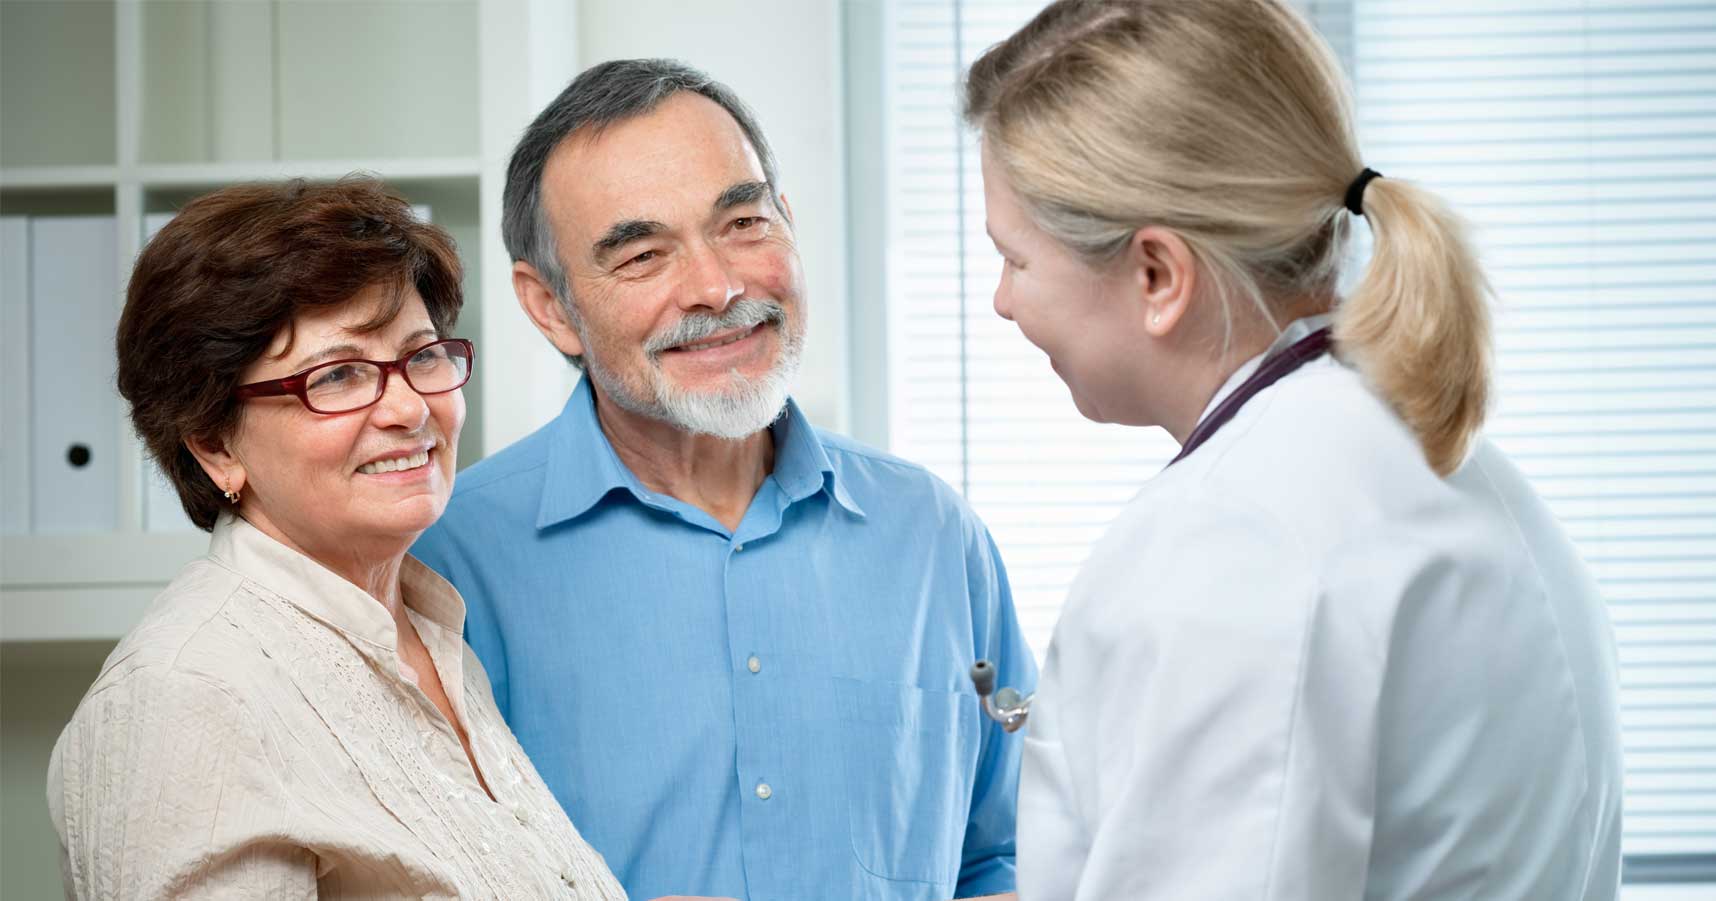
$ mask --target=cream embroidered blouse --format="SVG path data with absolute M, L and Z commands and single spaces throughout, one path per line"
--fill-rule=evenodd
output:
M 214 529 L 208 556 L 187 565 L 110 657 L 54 748 L 48 784 L 50 810 L 60 837 L 66 894 L 79 898 L 267 898 L 356 897 L 624 899 L 624 890 L 564 814 L 499 716 L 485 672 L 462 641 L 463 600 L 447 582 L 408 556 L 400 573 L 403 597 L 495 799 L 483 792 L 453 727 L 402 671 L 393 620 L 382 606 L 355 586 L 244 522 L 227 516 Z

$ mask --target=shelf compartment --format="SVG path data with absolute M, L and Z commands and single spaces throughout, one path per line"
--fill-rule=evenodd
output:
M 7 167 L 110 165 L 116 164 L 115 36 L 116 4 L 111 2 L 49 2 L 45 0 L 8 0 L 0 3 L 0 110 L 4 110 L 4 122 L 0 124 L 0 158 Z
M 151 3 L 142 5 L 139 159 L 147 163 L 212 163 L 261 159 L 438 158 L 476 155 L 478 148 L 478 63 L 474 41 L 479 12 L 476 0 L 426 0 L 410 3 L 369 0 L 337 4 L 304 0 L 275 0 L 264 3 Z

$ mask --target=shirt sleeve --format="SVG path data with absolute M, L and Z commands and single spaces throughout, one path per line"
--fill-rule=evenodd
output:
M 1007 735 L 998 724 L 979 712 L 981 733 L 980 749 L 963 846 L 957 897 L 971 897 L 1008 892 L 1015 888 L 1015 834 L 1019 768 L 1022 734 Z M 991 536 L 981 526 L 967 553 L 968 581 L 977 652 L 997 666 L 997 687 L 1013 686 L 1025 694 L 1034 690 L 1037 678 L 1036 661 L 1020 630 L 1005 568 Z
M 285 797 L 254 720 L 227 690 L 199 676 L 157 669 L 139 669 L 100 687 L 84 700 L 57 745 L 49 768 L 49 807 L 60 838 L 67 896 L 83 899 L 206 898 L 315 898 L 317 893 L 318 859 L 307 849 L 277 839 Z
M 1368 635 L 1365 616 L 1332 608 L 1313 563 L 1293 546 L 1292 529 L 1253 510 L 1207 510 L 1158 520 L 1153 541 L 1109 550 L 1081 581 L 1079 608 L 1059 629 L 1044 686 L 1052 691 L 1054 734 L 1036 767 L 1068 795 L 1050 808 L 1063 814 L 1040 826 L 1077 833 L 1047 836 L 1043 846 L 1066 848 L 1068 859 L 1041 862 L 1049 870 L 1068 865 L 1078 899 L 1310 899 L 1363 896 L 1374 814 L 1377 705 L 1387 636 Z M 1031 811 L 1041 802 L 1033 784 Z

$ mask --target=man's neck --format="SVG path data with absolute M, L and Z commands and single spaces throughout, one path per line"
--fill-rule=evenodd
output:
M 744 439 L 732 440 L 691 433 L 656 419 L 628 411 L 609 400 L 592 382 L 598 424 L 622 463 L 652 492 L 668 495 L 705 511 L 731 531 L 736 530 L 756 493 L 773 469 L 775 450 L 772 432 L 766 428 Z

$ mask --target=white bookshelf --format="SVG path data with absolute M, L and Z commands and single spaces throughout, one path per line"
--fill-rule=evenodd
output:
M 144 217 L 172 212 L 197 195 L 230 183 L 300 177 L 326 181 L 360 170 L 381 177 L 455 236 L 465 267 L 465 306 L 457 331 L 479 343 L 479 375 L 466 392 L 469 414 L 459 451 L 464 465 L 526 433 L 558 411 L 572 376 L 517 310 L 498 226 L 505 163 L 518 132 L 574 72 L 576 0 L 5 0 L 0 3 L 0 213 L 9 216 L 113 216 L 118 237 L 113 258 L 90 264 L 114 266 L 120 291 L 110 305 L 116 322 L 127 274 L 144 240 Z M 116 640 L 177 568 L 207 547 L 202 532 L 153 533 L 145 530 L 142 454 L 119 404 L 117 530 L 69 535 L 0 535 L 0 649 L 10 661 L 52 660 L 52 655 L 23 649 L 33 643 Z M 504 376 L 484 379 L 499 367 L 482 363 L 506 361 Z
M 571 386 L 569 369 L 517 310 L 498 224 L 506 162 L 519 132 L 577 71 L 577 0 L 0 0 L 0 216 L 112 216 L 118 236 L 114 250 L 87 264 L 111 267 L 118 287 L 109 309 L 116 323 L 131 263 L 142 246 L 145 219 L 172 212 L 200 193 L 236 182 L 301 177 L 327 181 L 358 170 L 381 177 L 453 234 L 466 267 L 465 304 L 457 331 L 478 342 L 478 375 L 465 390 L 469 413 L 459 453 L 466 464 L 524 435 L 557 413 Z M 57 735 L 112 646 L 181 566 L 207 549 L 201 531 L 153 532 L 146 530 L 142 459 L 120 403 L 111 426 L 118 440 L 117 528 L 82 534 L 0 534 L 0 770 L 0 897 L 59 897 L 56 841 L 42 796 L 48 756 Z M 3 421 L 0 430 L 28 429 L 28 423 Z

